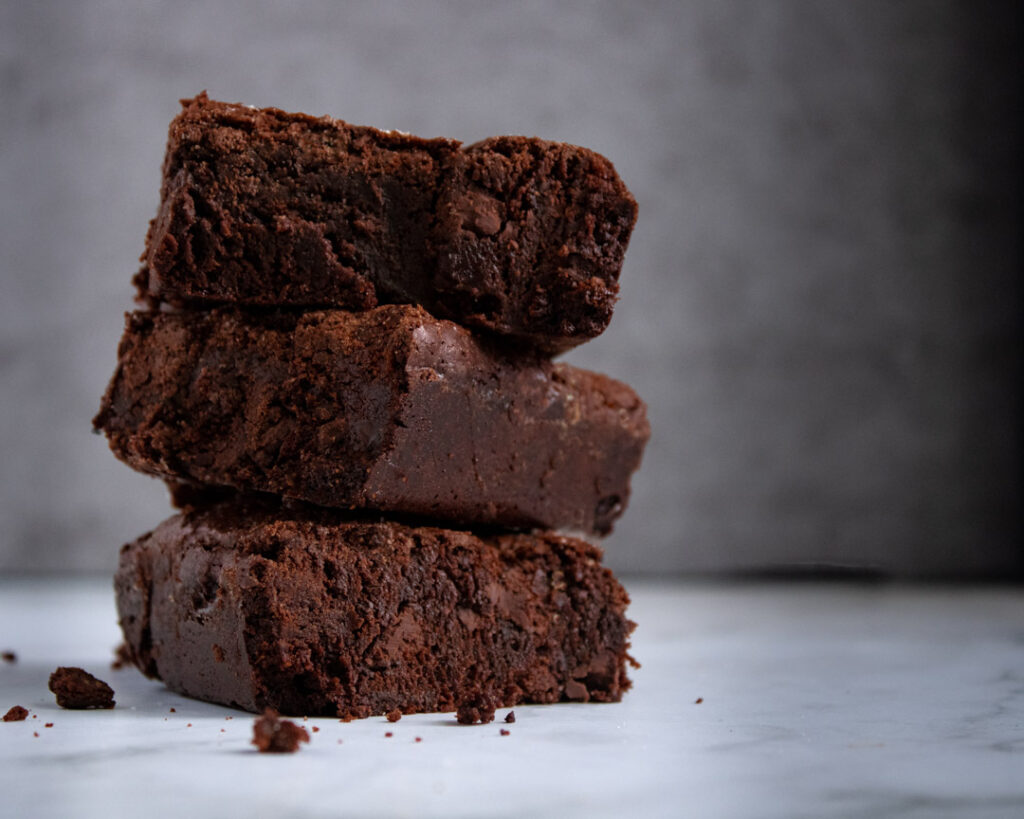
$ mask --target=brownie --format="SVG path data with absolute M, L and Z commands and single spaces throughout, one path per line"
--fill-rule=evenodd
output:
M 288 720 L 281 720 L 276 712 L 272 709 L 268 709 L 254 721 L 252 743 L 262 753 L 295 753 L 299 748 L 301 743 L 309 743 L 310 739 L 309 734 L 305 729 Z
M 50 675 L 48 687 L 55 694 L 56 702 L 60 707 L 68 709 L 110 709 L 115 706 L 114 693 L 110 686 L 79 667 L 59 667 Z
M 228 308 L 205 311 L 133 313 L 128 318 L 115 373 L 94 424 L 106 433 L 115 455 L 139 470 L 179 481 L 270 493 L 332 507 L 372 509 L 421 519 L 512 528 L 562 528 L 604 534 L 628 502 L 630 476 L 639 464 L 649 431 L 643 402 L 625 384 L 529 353 L 513 356 L 495 350 L 456 323 L 436 319 L 416 305 L 387 305 L 360 313 L 342 311 L 254 313 Z
M 29 711 L 22 706 L 18 705 L 14 705 L 0 718 L 4 722 L 24 721 L 28 718 Z
M 143 298 L 175 304 L 221 302 L 261 306 L 330 306 L 362 311 L 381 303 L 418 303 L 434 314 L 511 337 L 549 352 L 565 350 L 601 333 L 608 324 L 617 295 L 619 271 L 636 216 L 636 203 L 607 159 L 584 148 L 526 137 L 498 137 L 465 147 L 455 140 L 418 138 L 403 133 L 349 125 L 341 121 L 212 101 L 204 94 L 186 101 L 170 128 L 158 214 L 151 224 L 137 284 Z
M 521 702 L 618 701 L 630 684 L 625 668 L 631 623 L 624 615 L 629 598 L 610 572 L 600 565 L 601 551 L 583 541 L 550 533 L 479 536 L 463 531 L 354 519 L 337 510 L 310 508 L 301 512 L 276 505 L 235 502 L 178 514 L 122 550 L 115 582 L 120 625 L 136 666 L 178 693 L 255 712 L 268 708 L 290 715 L 335 715 L 345 719 L 387 714 L 450 711 L 463 706 L 509 707 Z

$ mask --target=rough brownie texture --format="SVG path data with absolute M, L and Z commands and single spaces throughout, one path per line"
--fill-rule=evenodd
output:
M 129 315 L 117 369 L 94 424 L 105 432 L 116 455 L 139 470 L 181 481 L 271 493 L 332 507 L 365 508 L 440 521 L 519 528 L 536 527 L 606 533 L 627 504 L 630 476 L 639 464 L 649 432 L 643 402 L 623 383 L 530 354 L 515 357 L 493 351 L 460 325 L 433 318 L 419 306 L 389 305 L 363 312 L 330 311 L 260 315 L 232 310 L 136 313 Z
M 288 720 L 281 720 L 276 712 L 272 709 L 267 709 L 254 723 L 254 733 L 252 743 L 260 752 L 269 753 L 292 753 L 299 749 L 301 743 L 309 743 L 310 739 L 308 732 L 303 728 Z
M 473 707 L 507 707 L 523 701 L 546 703 L 567 700 L 617 701 L 630 685 L 625 669 L 631 622 L 624 616 L 629 597 L 609 571 L 600 566 L 600 551 L 582 541 L 552 534 L 504 534 L 481 538 L 467 532 L 345 519 L 343 513 L 324 509 L 300 512 L 270 505 L 229 503 L 175 516 L 122 550 L 115 582 L 120 623 L 136 666 L 179 693 L 256 712 L 269 707 L 283 713 L 360 718 L 398 710 L 405 714 Z
M 587 149 L 525 137 L 498 137 L 465 148 L 453 140 L 430 140 L 310 116 L 211 101 L 203 94 L 183 103 L 183 111 L 171 124 L 158 213 L 150 228 L 137 285 L 143 298 L 177 304 L 198 301 L 261 305 L 335 306 L 359 311 L 386 302 L 418 302 L 437 315 L 513 337 L 550 352 L 566 349 L 599 334 L 608 325 L 617 295 L 619 271 L 636 215 L 636 204 L 609 161 Z
M 74 667 L 58 667 L 49 677 L 49 690 L 55 694 L 56 702 L 60 707 L 70 709 L 109 709 L 115 707 L 114 693 L 109 685 L 80 668 Z

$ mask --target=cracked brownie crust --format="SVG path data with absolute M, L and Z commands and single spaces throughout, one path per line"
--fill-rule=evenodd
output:
M 183 111 L 171 124 L 158 213 L 151 224 L 137 284 L 142 298 L 176 304 L 229 302 L 253 306 L 329 306 L 362 311 L 384 302 L 418 303 L 436 315 L 511 337 L 547 353 L 565 350 L 601 333 L 610 320 L 618 290 L 618 275 L 636 216 L 636 203 L 607 159 L 585 148 L 524 137 L 498 137 L 465 147 L 450 139 L 427 139 L 298 114 L 213 101 L 204 94 L 183 102 Z
M 409 305 L 389 305 L 360 313 L 332 311 L 259 315 L 229 309 L 130 314 L 120 348 L 118 365 L 94 424 L 106 433 L 114 454 L 138 470 L 178 481 L 270 493 L 332 507 L 373 509 L 401 515 L 472 525 L 608 532 L 628 501 L 630 477 L 639 464 L 649 432 L 644 403 L 623 383 L 533 355 L 498 354 L 463 328 Z
M 467 532 L 347 519 L 334 510 L 228 503 L 178 515 L 123 549 L 115 582 L 120 623 L 133 660 L 140 669 L 183 694 L 256 712 L 269 707 L 290 715 L 336 715 L 346 719 L 399 712 L 455 711 L 461 705 L 485 700 L 493 707 L 508 707 L 520 702 L 617 701 L 630 685 L 625 669 L 631 622 L 624 617 L 629 598 L 610 572 L 600 566 L 600 550 L 582 541 L 549 533 L 476 536 Z

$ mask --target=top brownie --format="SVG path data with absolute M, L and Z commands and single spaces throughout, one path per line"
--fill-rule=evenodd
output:
M 252 306 L 329 306 L 361 311 L 382 303 L 419 303 L 437 316 L 513 338 L 526 345 L 551 353 L 570 348 L 602 333 L 611 318 L 622 260 L 636 217 L 636 203 L 607 159 L 587 149 L 525 137 L 496 137 L 465 147 L 453 140 L 430 139 L 350 125 L 338 120 L 212 101 L 204 93 L 183 103 L 183 110 L 171 124 L 158 214 L 151 224 L 137 284 L 143 299 L 174 304 L 230 302 Z

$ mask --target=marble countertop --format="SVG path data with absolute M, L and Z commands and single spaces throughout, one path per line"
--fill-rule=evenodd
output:
M 332 719 L 309 719 L 313 741 L 294 756 L 260 755 L 251 746 L 251 716 L 176 696 L 132 670 L 110 670 L 111 648 L 119 641 L 108 580 L 20 580 L 0 580 L 0 649 L 16 651 L 17 663 L 0 663 L 0 712 L 17 703 L 32 711 L 27 722 L 0 724 L 0 815 L 13 817 L 388 816 L 501 817 L 525 816 L 860 817 L 1024 817 L 1024 590 L 1017 588 L 929 587 L 795 583 L 677 584 L 625 581 L 634 599 L 630 614 L 639 623 L 632 651 L 644 666 L 634 673 L 635 687 L 619 705 L 517 706 L 514 725 L 459 726 L 450 715 L 412 715 L 391 726 L 381 717 L 344 724 Z M 56 665 L 81 665 L 114 686 L 118 707 L 106 713 L 59 710 L 45 684 Z

